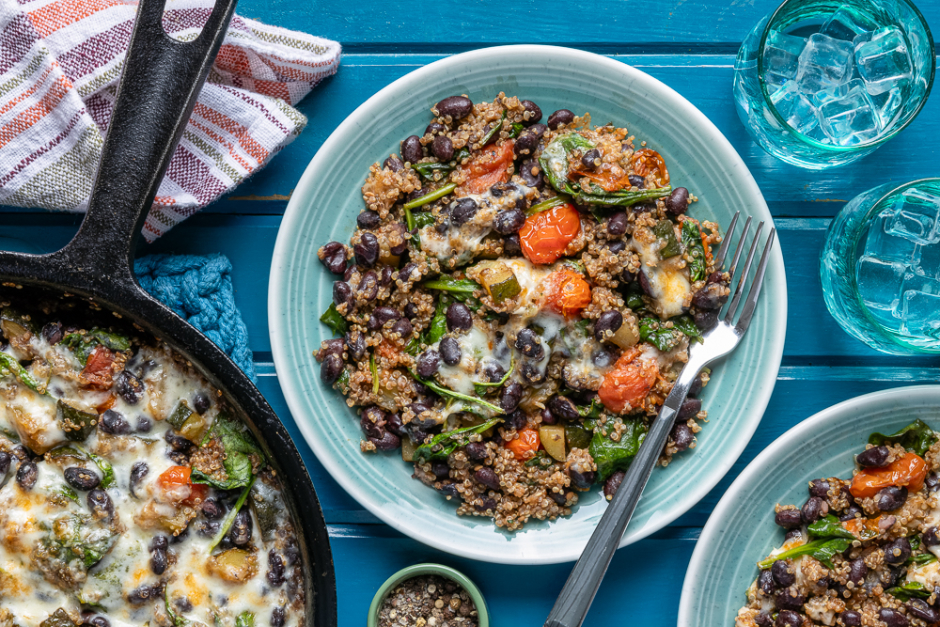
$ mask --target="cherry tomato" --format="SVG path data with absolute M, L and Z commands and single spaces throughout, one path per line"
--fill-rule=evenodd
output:
M 578 176 L 586 177 L 599 185 L 605 190 L 609 192 L 617 191 L 630 186 L 628 175 L 625 174 L 618 176 L 610 170 L 604 170 L 600 172 L 589 172 L 577 170 L 573 170 L 572 173 Z
M 605 375 L 598 391 L 598 397 L 606 408 L 615 413 L 622 413 L 629 408 L 633 409 L 639 407 L 648 394 L 656 380 L 659 371 L 656 362 L 652 360 L 639 358 L 640 354 L 639 349 L 631 349 L 623 354 L 615 364 L 613 369 Z
M 469 174 L 468 178 L 457 191 L 458 195 L 475 194 L 480 194 L 485 192 L 493 185 L 500 182 L 507 182 L 510 176 L 507 170 L 513 161 L 513 141 L 507 141 L 500 145 L 487 147 L 482 154 L 474 158 L 464 169 Z
M 528 217 L 519 232 L 521 246 L 524 256 L 534 264 L 549 264 L 554 262 L 563 255 L 565 249 L 579 234 L 581 230 L 580 216 L 574 206 L 566 203 L 538 213 Z
M 878 536 L 880 533 L 880 528 L 881 516 L 872 519 L 864 518 L 853 518 L 842 523 L 843 527 L 858 538 L 862 540 L 868 540 Z
M 855 475 L 850 488 L 850 492 L 855 498 L 873 497 L 882 489 L 889 486 L 908 487 L 909 491 L 916 492 L 922 488 L 928 471 L 927 463 L 919 456 L 910 452 L 888 465 L 878 468 L 867 468 L 862 470 Z
M 544 280 L 545 298 L 545 304 L 548 309 L 566 317 L 570 317 L 579 313 L 591 303 L 591 287 L 583 278 L 581 274 L 569 268 L 563 268 L 552 273 Z
M 653 150 L 644 148 L 636 151 L 631 159 L 634 171 L 637 174 L 644 177 L 648 175 L 652 172 L 656 172 L 661 185 L 665 185 L 669 183 L 670 179 L 668 171 L 664 160 L 660 154 Z
M 81 373 L 84 380 L 93 387 L 104 390 L 109 388 L 112 383 L 112 374 L 111 367 L 114 360 L 114 354 L 110 349 L 98 344 L 88 357 L 85 367 Z
M 517 432 L 519 436 L 518 438 L 505 443 L 506 448 L 512 451 L 516 459 L 520 461 L 524 461 L 531 458 L 527 453 L 531 451 L 534 454 L 538 449 L 540 445 L 539 433 L 536 429 L 525 428 Z
M 207 485 L 190 483 L 191 468 L 183 466 L 172 466 L 161 474 L 156 481 L 159 488 L 172 497 L 180 497 L 179 502 L 185 505 L 193 505 L 204 500 L 208 494 L 209 489 Z

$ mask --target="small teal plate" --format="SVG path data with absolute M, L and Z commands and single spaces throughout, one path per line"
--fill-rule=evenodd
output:
M 892 433 L 919 418 L 935 429 L 940 428 L 940 386 L 917 386 L 889 390 L 861 396 L 833 406 L 805 420 L 782 435 L 755 458 L 732 484 L 712 513 L 697 543 L 684 580 L 678 618 L 678 627 L 733 627 L 738 609 L 746 603 L 745 591 L 759 573 L 755 564 L 782 543 L 784 533 L 774 522 L 774 508 L 777 503 L 801 505 L 808 497 L 807 482 L 820 477 L 852 477 L 853 455 L 863 451 L 871 432 Z
M 583 495 L 571 518 L 549 522 L 533 522 L 514 535 L 497 530 L 488 518 L 455 516 L 455 505 L 410 477 L 414 470 L 396 454 L 360 454 L 358 418 L 339 393 L 322 385 L 314 353 L 331 332 L 317 320 L 331 302 L 332 277 L 317 259 L 317 248 L 330 240 L 348 241 L 363 203 L 360 190 L 370 165 L 397 151 L 400 140 L 423 130 L 430 120 L 429 108 L 446 96 L 465 93 L 474 101 L 494 98 L 500 91 L 535 101 L 546 115 L 559 108 L 591 113 L 595 123 L 623 126 L 665 156 L 674 186 L 686 186 L 702 200 L 694 205 L 693 215 L 727 225 L 736 209 L 767 222 L 771 217 L 755 181 L 731 145 L 701 112 L 670 88 L 633 67 L 602 56 L 564 48 L 526 45 L 489 48 L 446 58 L 408 74 L 369 99 L 344 121 L 317 152 L 293 193 L 278 235 L 270 278 L 269 313 L 271 340 L 278 377 L 291 411 L 309 445 L 332 476 L 364 507 L 398 530 L 433 547 L 472 559 L 515 564 L 553 563 L 576 560 L 606 506 L 597 490 Z M 681 455 L 666 469 L 656 469 L 621 546 L 649 535 L 687 511 L 717 483 L 743 450 L 759 422 L 772 392 L 784 345 L 787 303 L 784 267 L 779 246 L 770 257 L 764 293 L 747 337 L 729 360 L 719 364 L 702 400 L 710 415 L 694 453 Z

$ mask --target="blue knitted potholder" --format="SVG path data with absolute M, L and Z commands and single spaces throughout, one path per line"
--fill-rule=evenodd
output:
M 143 257 L 135 261 L 135 270 L 139 283 L 144 289 L 187 321 L 213 341 L 255 382 L 256 376 L 249 346 L 247 328 L 235 304 L 231 277 L 232 265 L 228 258 L 221 254 L 201 256 L 160 254 Z

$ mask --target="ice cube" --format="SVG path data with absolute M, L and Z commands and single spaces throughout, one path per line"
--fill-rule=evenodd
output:
M 822 90 L 812 95 L 812 101 L 814 106 L 818 108 L 831 101 L 843 98 L 853 89 L 860 89 L 864 90 L 864 84 L 859 78 L 853 78 L 849 82 Z
M 885 262 L 898 262 L 913 267 L 919 267 L 923 247 L 906 238 L 900 237 L 887 232 L 896 214 L 892 209 L 880 214 L 871 224 L 864 248 L 864 255 Z
M 855 87 L 847 92 L 844 96 L 835 98 L 827 102 L 818 109 L 819 120 L 824 133 L 831 139 L 834 144 L 844 146 L 852 146 L 868 142 L 876 138 L 879 132 L 879 123 L 874 106 L 867 92 L 859 87 Z
M 899 87 L 892 87 L 890 90 L 871 97 L 878 115 L 880 128 L 883 131 L 891 126 L 899 112 L 903 103 L 903 96 Z
M 915 243 L 923 245 L 940 243 L 940 197 L 927 190 L 913 188 L 905 191 L 895 202 L 894 209 L 894 217 L 888 226 L 887 233 L 906 238 Z
M 856 264 L 856 278 L 859 295 L 864 305 L 879 322 L 889 326 L 896 326 L 896 320 L 892 321 L 898 309 L 900 288 L 906 276 L 911 273 L 905 264 L 898 262 L 884 262 L 872 257 L 862 256 Z
M 916 271 L 927 276 L 940 279 L 940 244 L 932 244 L 928 245 L 919 246 L 920 252 L 920 259 Z
M 911 336 L 924 336 L 940 340 L 940 295 L 916 290 L 905 290 L 902 294 L 899 305 L 900 318 L 902 318 L 901 331 Z
M 820 33 L 839 40 L 851 41 L 858 35 L 876 30 L 878 25 L 849 6 L 843 6 L 830 16 L 820 29 Z
M 912 63 L 907 44 L 901 31 L 894 27 L 884 27 L 874 32 L 870 40 L 859 44 L 855 49 L 854 54 L 859 74 L 865 83 L 868 94 L 875 95 L 883 93 L 898 85 L 911 79 L 912 75 Z
M 769 83 L 780 84 L 787 80 L 796 78 L 799 57 L 806 43 L 805 39 L 784 34 L 772 29 L 767 36 L 763 51 L 762 66 L 764 73 L 764 80 Z
M 819 91 L 848 82 L 852 76 L 851 70 L 853 46 L 851 42 L 834 39 L 826 35 L 816 33 L 809 38 L 799 58 L 799 66 L 796 79 L 801 92 L 811 95 Z
M 790 81 L 770 95 L 770 99 L 777 111 L 790 127 L 801 133 L 807 134 L 819 124 L 815 109 L 807 97 L 798 91 L 794 82 Z

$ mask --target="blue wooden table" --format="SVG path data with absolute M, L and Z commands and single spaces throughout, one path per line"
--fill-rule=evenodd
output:
M 586 625 L 624 624 L 663 627 L 675 624 L 681 584 L 698 535 L 719 497 L 745 464 L 786 429 L 825 407 L 860 394 L 896 386 L 936 382 L 940 361 L 929 358 L 897 358 L 878 355 L 840 330 L 826 311 L 820 292 L 817 259 L 830 218 L 855 194 L 881 183 L 940 175 L 940 95 L 935 95 L 905 133 L 857 165 L 813 174 L 778 162 L 755 146 L 735 115 L 731 94 L 733 60 L 741 39 L 762 16 L 776 7 L 777 0 L 596 0 L 582 3 L 545 0 L 541 2 L 368 0 L 351 3 L 295 0 L 241 0 L 240 11 L 245 16 L 341 41 L 345 52 L 339 72 L 299 105 L 311 121 L 307 130 L 263 171 L 228 196 L 142 252 L 198 253 L 223 252 L 233 261 L 238 303 L 249 327 L 261 389 L 290 428 L 313 476 L 330 530 L 338 590 L 340 626 L 362 626 L 373 592 L 393 571 L 420 561 L 444 562 L 464 571 L 483 588 L 496 627 L 541 626 L 571 566 L 513 567 L 466 561 L 428 548 L 392 530 L 364 510 L 330 478 L 301 438 L 283 400 L 273 366 L 267 328 L 266 297 L 270 260 L 281 217 L 296 181 L 317 149 L 343 119 L 376 91 L 412 70 L 447 55 L 486 46 L 513 43 L 539 43 L 570 46 L 609 55 L 646 72 L 676 89 L 709 117 L 738 150 L 760 186 L 776 220 L 785 259 L 789 289 L 789 325 L 784 358 L 772 400 L 755 436 L 728 476 L 696 507 L 658 534 L 617 552 Z M 80 221 L 76 216 L 0 207 L 0 235 L 20 239 L 36 250 L 51 250 L 67 243 Z M 935 32 L 940 34 L 940 0 L 921 0 L 920 7 Z

